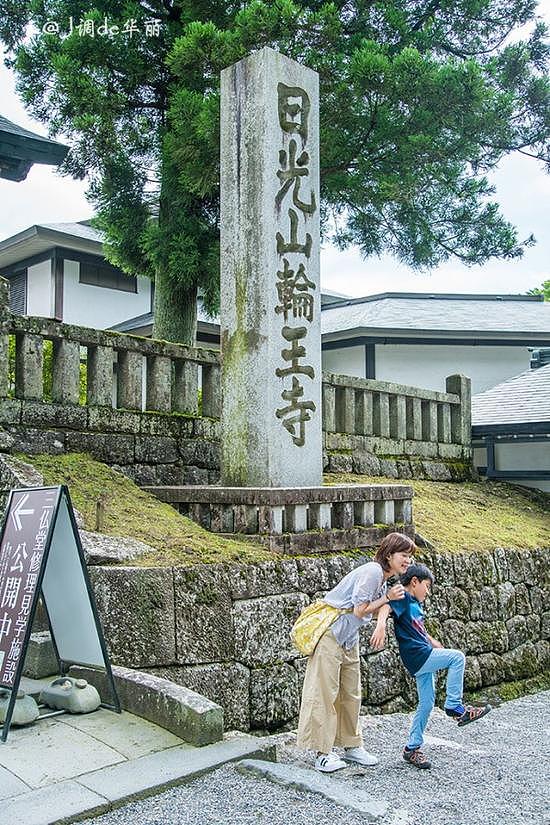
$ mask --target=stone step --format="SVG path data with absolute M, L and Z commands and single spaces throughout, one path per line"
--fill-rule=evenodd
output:
M 113 665 L 112 670 L 116 689 L 122 709 L 141 717 L 162 727 L 192 745 L 202 746 L 221 741 L 223 735 L 223 711 L 222 707 L 203 696 L 187 688 L 168 680 L 149 673 Z M 71 666 L 70 675 L 76 678 L 83 678 L 96 687 L 104 701 L 111 701 L 108 683 L 104 672 L 79 666 Z
M 267 779 L 277 784 L 305 792 L 318 794 L 338 805 L 360 812 L 364 820 L 370 822 L 379 822 L 391 812 L 389 803 L 385 800 L 377 799 L 365 791 L 353 787 L 347 782 L 336 779 L 332 774 L 324 774 L 314 770 L 294 764 L 280 763 L 257 759 L 246 759 L 239 762 L 236 767 L 238 771 L 244 774 Z

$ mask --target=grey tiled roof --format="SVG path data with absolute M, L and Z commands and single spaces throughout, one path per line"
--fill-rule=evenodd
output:
M 92 241 L 103 243 L 104 236 L 101 231 L 85 223 L 76 223 L 60 223 L 38 224 L 38 229 L 42 228 Z
M 385 294 L 325 307 L 322 314 L 322 335 L 346 331 L 369 335 L 375 330 L 386 330 L 414 333 L 434 331 L 439 333 L 446 332 L 521 334 L 537 333 L 550 338 L 550 302 L 534 301 L 524 296 L 451 296 L 412 293 L 408 294 Z
M 531 369 L 521 373 L 494 387 L 472 397 L 472 426 L 478 426 L 496 424 L 543 422 L 550 422 L 550 364 L 536 369 Z

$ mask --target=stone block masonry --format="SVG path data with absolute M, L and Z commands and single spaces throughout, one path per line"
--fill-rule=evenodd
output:
M 90 575 L 113 663 L 125 667 L 139 667 L 204 695 L 224 708 L 226 728 L 278 729 L 297 718 L 305 662 L 290 645 L 288 631 L 303 606 L 329 589 L 354 567 L 368 560 L 369 556 L 296 557 L 252 565 L 215 565 L 168 569 L 90 567 Z M 494 551 L 454 554 L 427 552 L 421 557 L 435 572 L 436 583 L 426 608 L 429 631 L 445 645 L 462 648 L 467 656 L 465 689 L 473 691 L 550 672 L 550 549 L 526 550 L 499 548 Z M 408 709 L 415 701 L 414 685 L 401 666 L 390 625 L 388 645 L 382 653 L 372 653 L 368 646 L 368 628 L 362 635 L 363 703 L 371 713 Z

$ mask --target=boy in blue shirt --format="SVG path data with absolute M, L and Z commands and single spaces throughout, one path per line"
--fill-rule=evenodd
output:
M 422 564 L 412 563 L 399 579 L 405 590 L 405 597 L 400 600 L 389 600 L 389 607 L 382 608 L 387 614 L 391 610 L 401 658 L 406 668 L 416 681 L 419 701 L 409 734 L 409 740 L 403 752 L 403 759 L 417 768 L 429 769 L 431 764 L 421 750 L 423 734 L 435 701 L 435 672 L 447 669 L 446 701 L 444 705 L 445 713 L 462 726 L 479 719 L 491 710 L 490 704 L 478 707 L 464 705 L 462 699 L 465 656 L 460 650 L 442 648 L 442 644 L 429 635 L 424 626 L 424 615 L 422 604 L 430 591 L 434 578 L 429 568 Z M 384 622 L 379 622 L 370 644 L 376 649 L 383 647 L 385 636 Z

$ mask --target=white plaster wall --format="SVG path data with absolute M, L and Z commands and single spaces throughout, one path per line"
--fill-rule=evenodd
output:
M 150 299 L 151 283 L 148 278 L 138 277 L 137 282 L 138 293 L 127 292 L 79 283 L 79 262 L 64 260 L 63 322 L 95 328 L 104 329 L 131 318 L 150 311 Z
M 496 469 L 509 471 L 514 469 L 533 470 L 545 470 L 550 471 L 550 441 L 546 442 L 522 443 L 513 444 L 515 443 L 497 444 L 495 447 L 495 461 Z
M 27 304 L 26 315 L 45 317 L 53 317 L 54 313 L 54 286 L 51 274 L 51 261 L 47 260 L 27 268 Z
M 550 441 L 548 442 L 525 443 L 495 444 L 495 459 L 496 469 L 509 471 L 517 469 L 532 470 L 550 470 Z M 509 479 L 509 482 L 528 487 L 550 492 L 550 480 L 534 479 Z M 487 465 L 486 448 L 474 448 L 474 466 L 478 468 Z
M 530 355 L 526 347 L 484 346 L 475 347 L 444 345 L 376 345 L 376 378 L 440 391 L 445 390 L 445 377 L 455 373 L 460 373 L 472 378 L 472 393 L 479 393 L 529 368 Z
M 352 376 L 361 378 L 365 378 L 365 350 L 364 346 L 344 348 L 340 350 L 327 350 L 322 352 L 322 369 L 327 372 Z
M 542 491 L 550 493 L 550 480 L 518 480 L 516 483 L 522 486 L 541 490 Z

